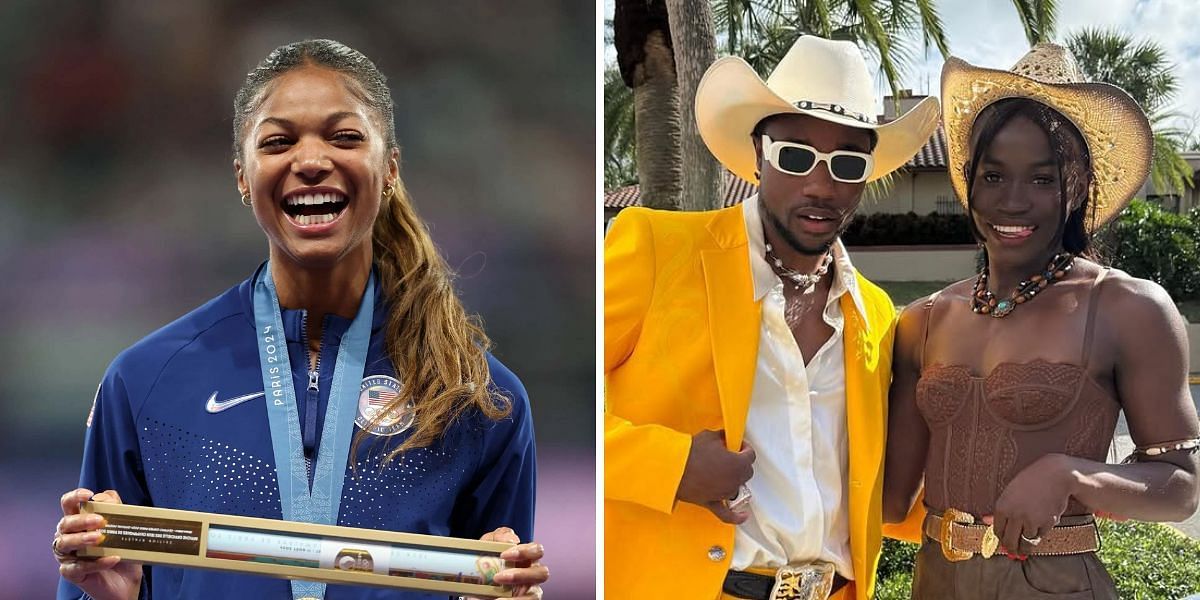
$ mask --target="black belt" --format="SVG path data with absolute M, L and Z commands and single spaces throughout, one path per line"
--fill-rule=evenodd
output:
M 730 570 L 725 577 L 722 590 L 726 594 L 749 600 L 769 600 L 772 589 L 775 583 L 775 577 L 742 571 Z M 830 594 L 831 596 L 847 584 L 848 580 L 839 574 L 835 573 Z

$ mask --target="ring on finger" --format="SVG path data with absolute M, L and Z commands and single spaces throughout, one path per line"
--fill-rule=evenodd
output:
M 75 558 L 74 554 L 61 552 L 58 548 L 58 544 L 60 540 L 60 536 L 56 535 L 55 536 L 52 541 L 52 552 L 55 556 L 57 558 L 61 560 L 66 559 L 70 559 Z
M 748 487 L 744 484 L 739 486 L 738 492 L 733 498 L 727 499 L 722 501 L 726 508 L 732 511 L 736 512 L 740 509 L 749 504 L 752 498 L 752 493 Z
M 1023 534 L 1019 537 L 1023 540 L 1032 546 L 1037 546 L 1042 540 L 1041 536 L 1036 536 L 1031 538 L 1026 536 Z

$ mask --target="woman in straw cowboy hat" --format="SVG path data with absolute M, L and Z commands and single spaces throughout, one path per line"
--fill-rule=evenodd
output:
M 899 521 L 907 515 L 923 479 L 925 516 L 913 587 L 913 598 L 1116 598 L 1114 585 L 1095 555 L 1100 543 L 1092 514 L 1102 513 L 1149 521 L 1185 520 L 1197 507 L 1197 448 L 1200 426 L 1187 387 L 1187 346 L 1182 319 L 1162 287 L 1099 264 L 1091 248 L 1092 235 L 1123 208 L 1146 180 L 1153 141 L 1146 117 L 1125 91 L 1107 84 L 1083 83 L 1071 58 L 1061 46 L 1039 44 L 1010 71 L 977 68 L 952 57 L 943 68 L 942 89 L 951 179 L 985 255 L 984 267 L 977 277 L 954 284 L 904 309 L 897 328 L 885 479 L 884 520 Z M 1122 408 L 1137 448 L 1126 464 L 1110 465 L 1104 461 Z

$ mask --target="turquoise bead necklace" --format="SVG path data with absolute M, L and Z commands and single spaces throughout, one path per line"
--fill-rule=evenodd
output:
M 1045 271 L 1022 281 L 1008 298 L 999 301 L 988 288 L 988 270 L 986 266 L 981 270 L 973 288 L 972 309 L 975 314 L 988 314 L 996 318 L 1001 318 L 1011 313 L 1017 306 L 1025 303 L 1050 284 L 1065 277 L 1072 270 L 1075 254 L 1065 252 L 1054 255 Z

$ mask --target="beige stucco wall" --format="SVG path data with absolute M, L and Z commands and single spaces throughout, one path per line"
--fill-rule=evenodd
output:
M 848 249 L 855 266 L 869 279 L 877 281 L 955 281 L 972 276 L 975 272 L 976 247 L 972 246 L 921 246 L 915 247 L 893 246 L 877 247 L 853 247 Z
M 905 173 L 896 177 L 892 188 L 886 196 L 877 200 L 864 199 L 859 211 L 864 214 L 883 213 L 901 213 L 914 212 L 920 215 L 926 215 L 939 209 L 939 200 L 948 207 L 953 206 L 950 202 L 956 202 L 946 171 L 922 171 Z

